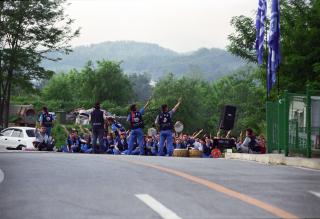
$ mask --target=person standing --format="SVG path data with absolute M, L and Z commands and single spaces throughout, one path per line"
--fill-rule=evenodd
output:
M 48 112 L 48 108 L 44 106 L 42 109 L 42 114 L 41 112 L 39 120 L 40 124 L 40 127 L 45 127 L 46 129 L 46 133 L 50 138 L 51 134 L 51 130 L 53 126 L 53 122 L 54 120 L 53 115 Z
M 158 151 L 158 155 L 163 156 L 165 155 L 163 151 L 164 147 L 164 143 L 166 139 L 167 143 L 167 154 L 172 157 L 173 151 L 173 131 L 172 133 L 173 128 L 173 124 L 172 117 L 173 115 L 176 111 L 181 103 L 181 98 L 180 98 L 174 108 L 170 111 L 169 112 L 167 104 L 162 105 L 160 114 L 156 117 L 155 124 L 158 124 L 160 128 L 160 141 Z
M 103 140 L 104 132 L 105 115 L 104 115 L 103 111 L 100 110 L 100 104 L 98 101 L 95 105 L 93 112 L 90 115 L 90 120 L 92 127 L 92 153 L 96 153 L 103 152 L 104 142 Z M 98 151 L 97 144 L 97 140 L 99 140 L 99 149 Z
M 128 145 L 128 150 L 127 154 L 130 156 L 133 150 L 133 146 L 136 139 L 140 150 L 140 155 L 143 155 L 144 153 L 144 147 L 143 140 L 144 136 L 143 132 L 144 124 L 142 116 L 143 115 L 145 110 L 149 104 L 149 101 L 147 101 L 147 102 L 144 107 L 142 107 L 138 112 L 136 105 L 136 104 L 131 105 L 130 109 L 130 113 L 127 118 L 127 121 L 130 123 L 131 129 Z

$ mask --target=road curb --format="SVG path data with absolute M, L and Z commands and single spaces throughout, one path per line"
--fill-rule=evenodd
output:
M 235 159 L 253 161 L 266 164 L 283 165 L 308 168 L 320 170 L 320 159 L 318 158 L 310 158 L 290 157 L 286 157 L 282 154 L 252 154 L 232 153 L 226 153 L 225 156 L 226 159 Z

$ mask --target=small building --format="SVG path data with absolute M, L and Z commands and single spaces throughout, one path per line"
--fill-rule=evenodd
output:
M 37 115 L 33 105 L 10 105 L 9 110 L 10 123 L 13 123 L 18 126 L 24 126 L 35 127 L 37 119 Z
M 299 132 L 299 137 L 305 140 L 306 142 L 306 136 L 305 131 L 307 122 L 306 111 L 307 113 L 306 104 L 306 97 L 304 96 L 295 96 L 295 97 L 289 106 L 289 121 L 294 121 L 298 124 Z M 320 149 L 320 97 L 318 96 L 311 96 L 311 138 L 313 147 L 317 149 Z

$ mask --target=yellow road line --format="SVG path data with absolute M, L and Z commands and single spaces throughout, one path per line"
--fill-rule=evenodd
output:
M 279 208 L 264 202 L 252 197 L 233 190 L 208 180 L 191 175 L 184 172 L 164 167 L 139 161 L 132 161 L 124 159 L 121 159 L 121 160 L 138 165 L 156 169 L 161 171 L 175 175 L 196 183 L 207 187 L 211 189 L 242 201 L 251 205 L 255 206 L 264 210 L 280 218 L 291 219 L 298 219 L 299 217 L 291 213 Z M 120 160 L 115 158 L 114 160 Z

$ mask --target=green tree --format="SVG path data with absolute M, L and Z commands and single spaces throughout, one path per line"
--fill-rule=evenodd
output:
M 138 74 L 134 73 L 129 75 L 129 79 L 132 85 L 132 87 L 134 94 L 134 100 L 137 101 L 146 101 L 151 97 L 152 93 L 152 86 L 150 85 L 151 79 L 150 75 L 146 74 L 147 73 L 142 74 Z
M 265 124 L 265 107 L 264 89 L 259 78 L 259 71 L 251 68 L 245 68 L 247 69 L 242 69 L 232 75 L 226 76 L 217 81 L 212 84 L 212 90 L 208 99 L 212 100 L 209 107 L 213 109 L 214 113 L 210 118 L 210 124 L 213 126 L 219 124 L 220 118 L 220 114 L 217 114 L 223 109 L 224 105 L 232 105 L 237 107 L 236 118 L 234 132 L 238 134 L 242 130 L 249 127 L 253 128 L 257 133 L 264 132 Z
M 234 27 L 235 31 L 235 33 L 230 34 L 228 37 L 230 43 L 227 47 L 228 51 L 229 51 L 233 54 L 238 56 L 250 62 L 256 63 L 257 62 L 256 55 L 254 48 L 255 38 L 256 37 L 255 32 L 255 27 L 254 20 L 251 18 L 241 15 L 232 18 L 230 23 Z
M 307 84 L 309 84 L 316 89 L 320 89 L 320 37 L 320 0 L 313 0 L 309 1 L 301 0 L 292 0 L 288 1 L 283 1 L 281 9 L 281 30 L 282 36 L 281 40 L 282 62 L 280 69 L 280 82 L 283 81 L 282 86 L 290 91 L 304 91 Z
M 80 73 L 83 84 L 85 84 L 82 91 L 82 96 L 88 97 L 94 101 L 100 101 L 107 100 L 115 103 L 119 105 L 125 104 L 129 102 L 132 98 L 134 96 L 131 84 L 127 75 L 124 74 L 120 66 L 121 63 L 117 62 L 102 60 L 104 61 L 97 61 L 97 66 L 95 69 L 92 64 L 87 65 Z
M 65 0 L 42 0 L 8 1 L 0 1 L 0 126 L 7 126 L 11 92 L 12 86 L 19 85 L 17 82 L 29 83 L 33 80 L 38 80 L 42 78 L 47 78 L 53 73 L 45 70 L 40 64 L 42 59 L 51 59 L 45 55 L 53 51 L 65 52 L 66 53 L 70 52 L 69 41 L 79 34 L 79 30 L 72 30 L 71 25 L 74 22 L 64 12 L 63 4 L 65 3 Z
M 320 89 L 320 64 L 319 60 L 320 54 L 320 42 L 319 38 L 320 30 L 320 0 L 314 0 L 307 1 L 303 0 L 285 0 L 280 2 L 280 8 L 281 54 L 281 62 L 278 74 L 278 78 L 281 90 L 287 89 L 292 92 L 297 92 L 305 90 L 306 85 L 309 84 L 316 89 Z M 250 62 L 256 62 L 256 58 L 254 49 L 255 37 L 255 33 L 254 18 L 242 16 L 233 17 L 230 24 L 235 28 L 235 32 L 228 36 L 230 42 L 227 49 L 232 53 Z M 265 70 L 259 71 L 264 75 L 263 81 L 265 77 Z M 266 68 L 265 64 L 262 69 Z M 266 53 L 264 58 L 267 58 Z
M 182 99 L 182 103 L 178 110 L 174 116 L 175 121 L 179 120 L 183 122 L 185 126 L 185 131 L 190 132 L 204 128 L 207 130 L 209 129 L 206 122 L 211 113 L 207 106 L 206 101 L 207 101 L 206 97 L 209 90 L 209 83 L 202 80 L 189 77 L 183 77 L 179 79 L 175 78 L 173 74 L 169 74 L 164 78 L 157 83 L 154 89 L 154 93 L 152 101 L 150 106 L 146 112 L 145 119 L 148 124 L 152 125 L 157 115 L 160 111 L 160 106 L 167 103 L 170 109 L 174 106 L 179 98 L 180 96 Z
M 72 108 L 85 107 L 92 107 L 96 101 L 104 102 L 105 104 L 113 106 L 120 106 L 128 103 L 132 100 L 133 94 L 131 83 L 120 67 L 120 63 L 116 62 L 102 60 L 97 62 L 97 67 L 93 66 L 93 62 L 88 62 L 86 66 L 82 70 L 78 71 L 74 69 L 66 73 L 55 74 L 48 82 L 42 91 L 42 96 L 56 109 L 61 108 L 65 110 L 71 110 Z
M 48 100 L 61 101 L 63 102 L 73 100 L 74 96 L 72 92 L 72 86 L 68 77 L 69 76 L 63 73 L 58 74 L 54 75 L 44 88 L 42 92 L 44 93 L 44 98 Z

